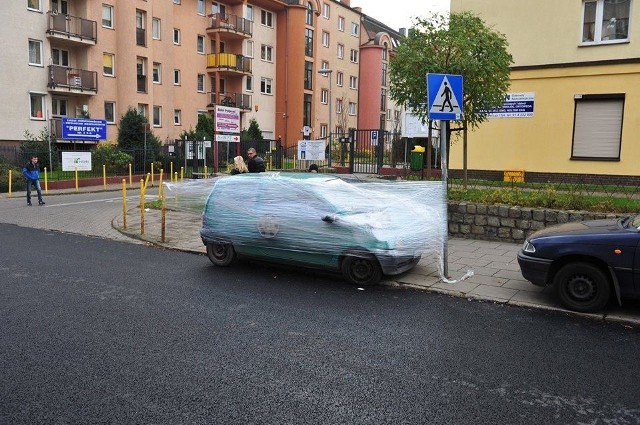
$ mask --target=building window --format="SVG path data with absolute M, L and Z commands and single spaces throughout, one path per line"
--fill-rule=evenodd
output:
M 264 78 L 261 78 L 261 93 L 270 95 L 273 94 L 272 87 L 272 79 L 266 78 L 262 77 Z
M 336 101 L 336 112 L 337 114 L 341 114 L 343 109 L 343 102 L 341 98 L 337 98 Z
M 628 40 L 629 28 L 630 0 L 584 0 L 583 7 L 582 43 L 605 43 L 615 41 L 624 41 Z
M 27 5 L 28 9 L 38 11 L 42 10 L 41 9 L 40 0 L 27 0 Z
M 57 116 L 67 116 L 68 107 L 68 103 L 67 99 L 61 98 L 53 98 L 52 101 L 52 115 Z
M 254 19 L 254 13 L 253 6 L 251 5 L 247 5 L 246 8 L 246 19 L 250 21 L 253 21 Z
M 203 35 L 197 35 L 197 53 L 202 54 L 204 54 L 205 50 L 205 39 Z
M 246 76 L 245 85 L 245 90 L 249 92 L 252 92 L 253 90 L 253 81 L 252 76 Z
M 56 48 L 52 48 L 51 50 L 52 58 L 51 56 L 52 62 L 52 64 L 67 67 L 69 67 L 69 51 Z
M 305 55 L 310 57 L 313 56 L 313 30 L 309 28 L 305 29 Z
M 143 93 L 147 93 L 147 65 L 146 58 L 138 57 L 137 60 L 136 70 L 137 76 L 137 92 Z
M 312 90 L 313 84 L 313 63 L 309 61 L 305 61 L 304 83 L 304 89 L 307 90 Z
M 326 138 L 328 133 L 328 128 L 327 124 L 321 124 L 320 127 L 320 138 Z
M 254 42 L 250 40 L 247 40 L 246 45 L 246 56 L 250 58 L 253 58 L 254 54 Z
M 265 10 L 261 10 L 261 24 L 268 27 L 272 28 L 273 26 L 273 17 L 271 12 Z
M 136 10 L 136 44 L 139 46 L 146 46 L 146 27 L 145 23 L 146 19 L 146 14 L 144 11 Z
M 336 75 L 336 85 L 341 87 L 342 85 L 343 87 L 343 81 L 344 77 L 343 76 L 343 72 L 337 72 Z
M 152 77 L 154 85 L 155 84 L 161 84 L 161 64 L 154 61 L 153 66 Z
M 326 70 L 330 69 L 329 68 L 329 62 L 323 60 L 321 63 L 321 69 Z M 325 77 L 328 77 L 328 74 L 324 74 Z
M 174 125 L 178 126 L 181 125 L 181 110 L 177 109 L 175 110 L 174 111 Z
M 263 45 L 261 47 L 261 59 L 265 61 L 272 62 L 273 60 L 273 46 Z
M 304 94 L 303 103 L 303 125 L 307 126 L 311 126 L 312 120 L 312 98 L 311 94 Z
M 357 77 L 354 76 L 350 76 L 349 79 L 349 88 L 352 89 L 357 89 Z
M 173 0 L 173 3 L 179 5 L 181 4 L 181 0 Z
M 35 65 L 42 66 L 42 41 L 29 39 L 28 43 L 29 53 L 29 65 Z
M 388 68 L 388 64 L 383 62 L 382 64 L 381 83 L 382 86 L 387 86 L 387 80 Z
M 624 94 L 613 94 L 611 95 L 583 95 L 575 100 L 575 110 L 573 139 L 571 159 L 578 160 L 582 159 L 591 160 L 620 160 L 620 155 L 624 105 L 625 98 Z
M 103 74 L 106 76 L 111 76 L 111 77 L 115 76 L 115 70 L 114 66 L 115 62 L 115 56 L 112 54 L 107 53 L 103 53 Z
M 102 26 L 106 28 L 113 28 L 113 7 L 109 5 L 102 5 Z
M 352 49 L 351 48 L 350 55 L 350 59 L 352 63 L 357 63 L 358 61 L 358 50 Z
M 197 0 L 197 14 L 200 15 L 204 15 L 205 13 L 205 1 L 203 0 Z
M 351 25 L 351 35 L 356 36 L 360 35 L 359 34 L 359 24 L 352 22 Z
M 161 118 L 162 112 L 162 107 L 160 106 L 155 106 L 154 104 L 153 109 L 153 126 L 156 127 L 161 127 L 162 122 Z
M 330 36 L 328 32 L 324 31 L 322 33 L 322 45 L 325 47 L 329 47 L 330 43 Z
M 387 109 L 386 118 L 386 119 L 390 121 L 392 118 L 392 111 L 391 109 Z
M 345 28 L 345 18 L 341 16 L 339 16 L 338 19 L 338 30 L 344 32 Z
M 197 91 L 201 93 L 204 93 L 205 91 L 205 75 L 203 74 L 198 74 L 197 77 Z
M 323 3 L 322 6 L 322 16 L 327 19 L 331 18 L 330 17 L 330 7 L 328 3 Z
M 138 104 L 137 106 L 138 110 L 138 114 L 143 116 L 146 117 L 148 116 L 147 109 L 148 109 L 148 105 L 146 104 Z
M 311 1 L 307 2 L 306 19 L 306 24 L 312 26 L 313 24 L 313 6 Z
M 181 85 L 181 71 L 178 69 L 174 69 L 174 85 Z
M 30 119 L 43 120 L 45 119 L 44 114 L 44 105 L 45 95 L 40 93 L 30 93 Z
M 337 47 L 337 56 L 339 59 L 343 59 L 344 57 L 344 45 L 342 44 L 338 44 Z
M 349 109 L 348 111 L 349 115 L 356 115 L 356 103 L 352 102 L 349 102 Z
M 321 92 L 321 103 L 324 104 L 328 104 L 328 90 L 326 89 L 322 89 Z
M 152 18 L 152 38 L 156 40 L 160 40 L 161 38 L 161 23 L 160 19 L 156 18 Z
M 115 122 L 115 102 L 108 102 L 108 101 L 104 103 L 104 113 L 105 119 L 107 123 L 114 124 Z
M 381 89 L 380 111 L 385 111 L 387 108 L 387 90 L 385 89 Z
M 180 45 L 181 41 L 181 33 L 180 29 L 174 28 L 173 33 L 173 43 L 176 45 Z

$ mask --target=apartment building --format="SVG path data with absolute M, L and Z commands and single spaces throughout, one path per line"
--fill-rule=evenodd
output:
M 522 99 L 523 110 L 509 109 L 497 113 L 468 136 L 468 169 L 478 172 L 516 169 L 525 171 L 527 180 L 548 181 L 575 175 L 596 175 L 599 182 L 630 180 L 640 174 L 640 145 L 638 141 L 640 122 L 637 117 L 640 106 L 640 31 L 634 28 L 640 21 L 640 4 L 635 0 L 530 1 L 526 0 L 451 0 L 451 12 L 468 10 L 480 15 L 489 26 L 506 35 L 514 62 L 511 75 L 511 99 Z M 451 168 L 462 168 L 462 143 L 454 143 L 451 150 Z
M 257 120 L 266 139 L 282 139 L 284 146 L 294 145 L 308 129 L 313 137 L 325 137 L 331 129 L 341 131 L 359 124 L 359 102 L 363 91 L 374 90 L 379 100 L 379 88 L 361 84 L 362 11 L 350 7 L 348 0 L 227 0 L 223 2 L 200 0 L 16 0 L 2 5 L 7 21 L 0 29 L 3 40 L 11 40 L 0 60 L 5 89 L 0 107 L 0 144 L 19 144 L 26 129 L 35 135 L 47 127 L 61 144 L 61 118 L 87 116 L 108 121 L 107 138 L 114 143 L 117 138 L 117 124 L 128 108 L 134 108 L 149 118 L 153 133 L 165 143 L 179 137 L 182 131 L 194 128 L 199 114 L 212 113 L 216 105 L 238 107 L 241 113 L 241 126 L 246 128 L 251 118 Z M 93 141 L 83 146 L 88 149 L 97 142 Z

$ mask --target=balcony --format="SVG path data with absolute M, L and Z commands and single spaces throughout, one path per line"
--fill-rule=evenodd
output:
M 48 87 L 51 92 L 70 94 L 80 94 L 93 95 L 97 93 L 97 72 L 55 65 L 48 65 L 49 75 L 49 80 Z
M 143 28 L 136 28 L 136 44 L 139 46 L 146 46 L 146 30 Z
M 229 53 L 216 53 L 207 55 L 207 71 L 212 72 L 219 72 L 225 75 L 250 75 L 252 72 L 252 59 L 242 55 L 238 55 Z
M 210 109 L 213 109 L 214 105 L 218 105 L 232 107 L 236 107 L 245 110 L 251 110 L 252 107 L 251 102 L 251 95 L 239 93 L 219 92 L 221 93 L 210 92 L 210 103 L 206 106 Z
M 217 33 L 221 34 L 226 39 L 235 39 L 250 38 L 252 35 L 252 22 L 244 18 L 233 15 L 216 13 L 218 14 L 209 15 L 211 19 L 210 23 L 210 27 L 207 28 L 207 32 L 210 36 Z
M 48 23 L 47 34 L 49 38 L 60 40 L 73 44 L 96 45 L 97 41 L 97 22 L 69 15 L 61 14 L 53 12 L 47 12 Z

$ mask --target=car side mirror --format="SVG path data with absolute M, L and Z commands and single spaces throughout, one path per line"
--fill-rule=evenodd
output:
M 329 223 L 333 223 L 337 218 L 334 216 L 327 215 L 322 218 L 322 221 Z

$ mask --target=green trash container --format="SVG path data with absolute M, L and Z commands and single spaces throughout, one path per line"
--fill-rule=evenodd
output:
M 425 148 L 416 144 L 411 152 L 411 156 L 410 169 L 413 171 L 419 171 L 423 169 L 424 157 Z

